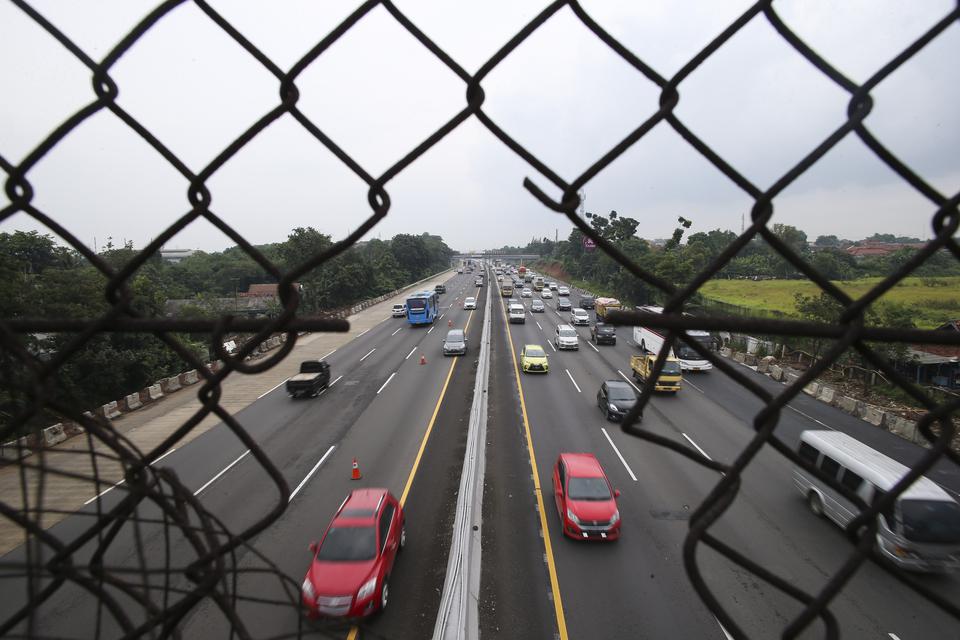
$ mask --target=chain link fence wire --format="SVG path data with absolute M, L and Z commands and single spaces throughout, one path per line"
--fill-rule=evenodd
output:
M 278 80 L 278 105 L 244 130 L 206 166 L 192 169 L 116 101 L 120 88 L 110 75 L 115 64 L 164 17 L 186 0 L 164 1 L 145 17 L 100 61 L 95 61 L 25 0 L 11 1 L 90 71 L 94 99 L 64 121 L 19 162 L 0 156 L 9 204 L 0 211 L 0 222 L 21 213 L 48 227 L 109 280 L 103 294 L 111 309 L 98 318 L 44 319 L 0 318 L 0 344 L 29 374 L 19 385 L 30 402 L 0 430 L 4 440 L 40 411 L 51 411 L 84 426 L 92 472 L 73 476 L 107 488 L 99 470 L 105 463 L 123 466 L 125 487 L 119 504 L 105 510 L 98 499 L 80 531 L 56 536 L 45 525 L 44 483 L 72 474 L 47 463 L 44 450 L 15 462 L 23 489 L 20 504 L 0 503 L 0 513 L 24 532 L 23 559 L 1 565 L 5 585 L 16 579 L 26 585 L 22 608 L 0 622 L 0 634 L 37 635 L 36 611 L 57 592 L 71 585 L 96 602 L 96 638 L 104 632 L 108 618 L 123 636 L 180 636 L 179 624 L 202 601 L 213 602 L 238 637 L 251 637 L 237 606 L 254 600 L 237 586 L 245 574 L 278 581 L 287 598 L 266 604 L 299 608 L 299 585 L 249 545 L 252 539 L 279 519 L 291 492 L 280 471 L 220 401 L 222 380 L 233 373 L 256 374 L 279 364 L 296 344 L 298 331 L 346 331 L 345 320 L 298 315 L 299 295 L 292 283 L 356 243 L 390 212 L 388 183 L 468 119 L 475 118 L 562 194 L 556 200 L 529 177 L 522 184 L 542 205 L 564 216 L 626 270 L 667 297 L 664 314 L 611 313 L 612 322 L 666 328 L 670 345 L 692 328 L 827 338 L 834 342 L 825 356 L 779 393 L 771 393 L 726 360 L 689 339 L 686 343 L 765 404 L 753 421 L 755 436 L 731 465 L 717 462 L 688 447 L 640 429 L 637 420 L 651 397 L 653 374 L 622 429 L 723 475 L 692 515 L 683 550 L 685 569 L 704 603 L 734 638 L 748 637 L 709 586 L 696 560 L 703 544 L 801 604 L 803 610 L 779 632 L 792 639 L 819 620 L 830 639 L 841 635 L 830 605 L 868 559 L 960 622 L 960 608 L 937 590 L 881 560 L 874 549 L 877 514 L 890 507 L 908 485 L 942 459 L 960 463 L 950 444 L 959 402 L 936 403 L 869 346 L 868 342 L 960 344 L 960 334 L 864 326 L 866 308 L 940 250 L 960 260 L 956 235 L 960 193 L 942 194 L 887 148 L 867 127 L 875 88 L 959 20 L 960 7 L 950 11 L 893 59 L 877 61 L 876 72 L 863 84 L 854 83 L 811 48 L 779 16 L 772 1 L 756 2 L 670 78 L 661 75 L 607 32 L 575 0 L 557 0 L 546 7 L 471 75 L 389 1 L 371 0 L 362 4 L 288 70 L 281 69 L 206 1 L 192 3 Z M 507 133 L 484 110 L 483 80 L 558 11 L 568 7 L 588 30 L 661 91 L 656 110 L 570 183 Z M 676 114 L 682 82 L 752 20 L 766 20 L 792 49 L 849 95 L 847 118 L 769 187 L 755 185 L 684 124 Z M 578 216 L 579 190 L 658 125 L 669 127 L 752 200 L 749 227 L 689 283 L 679 288 L 634 263 Z M 463 109 L 379 176 L 373 176 L 298 108 L 300 74 L 373 9 L 382 8 L 464 83 L 467 96 Z M 858 300 L 847 296 L 771 231 L 776 197 L 844 139 L 856 136 L 876 157 L 930 203 L 928 214 L 935 236 L 907 262 Z M 217 215 L 206 183 L 220 168 L 277 119 L 289 115 L 366 184 L 370 217 L 344 239 L 285 273 Z M 57 222 L 57 213 L 36 207 L 29 172 L 83 122 L 105 110 L 124 123 L 188 181 L 187 211 L 121 269 L 115 269 Z M 926 453 L 882 500 L 871 506 L 803 460 L 776 435 L 781 411 L 813 379 L 852 348 L 928 411 L 918 425 L 928 445 Z M 846 562 L 817 592 L 808 593 L 710 534 L 712 526 L 736 498 L 746 469 L 763 446 L 821 478 L 864 510 L 845 530 L 852 547 Z M 141 451 L 103 419 L 80 411 L 48 391 L 58 368 L 94 336 L 109 332 L 150 332 L 202 374 L 201 409 L 152 450 Z M 136 311 L 128 284 L 139 268 L 180 231 L 201 218 L 214 225 L 279 282 L 282 311 L 278 317 L 259 320 L 224 317 L 208 322 L 146 317 Z M 212 516 L 173 473 L 151 466 L 210 414 L 218 417 L 246 447 L 279 492 L 275 505 L 247 529 L 233 532 Z M 682 314 L 699 288 L 758 236 L 845 309 L 836 325 L 777 319 Z M 158 527 L 165 539 L 162 558 L 144 556 L 122 562 L 110 556 L 112 544 L 131 534 L 142 552 L 142 537 Z M 207 332 L 224 368 L 210 372 L 173 335 L 179 331 Z M 23 348 L 20 336 L 37 332 L 67 332 L 73 336 L 64 348 L 44 359 Z M 249 362 L 245 357 L 262 340 L 279 332 L 288 336 L 281 349 L 261 361 Z M 256 334 L 235 354 L 224 353 L 222 338 L 235 330 Z M 237 562 L 242 551 L 257 562 Z M 655 363 L 659 373 L 667 350 Z

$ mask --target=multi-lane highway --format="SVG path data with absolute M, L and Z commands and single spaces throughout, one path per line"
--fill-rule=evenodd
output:
M 595 405 L 600 382 L 629 376 L 629 355 L 639 353 L 628 328 L 619 328 L 616 346 L 589 345 L 589 327 L 580 327 L 580 350 L 557 353 L 549 343 L 559 322 L 568 323 L 570 314 L 556 312 L 556 298 L 545 300 L 545 313 L 527 312 L 525 324 L 510 324 L 490 272 L 479 289 L 472 274 L 452 276 L 440 300 L 443 316 L 432 327 L 418 328 L 375 307 L 384 317 L 373 328 L 328 355 L 297 347 L 289 358 L 324 357 L 332 367 L 332 384 L 318 399 L 290 400 L 281 386 L 256 399 L 236 417 L 282 473 L 292 493 L 280 520 L 253 540 L 256 550 L 290 579 L 285 583 L 257 570 L 267 563 L 249 549 L 237 552 L 239 615 L 254 638 L 315 631 L 340 637 L 430 638 L 443 584 L 475 377 L 474 366 L 483 322 L 490 321 L 492 331 L 484 502 L 480 630 L 486 638 L 725 638 L 725 632 L 691 587 L 681 556 L 689 515 L 718 481 L 717 475 L 671 452 L 622 433 Z M 305 623 L 293 608 L 264 601 L 295 599 L 309 560 L 308 543 L 317 539 L 347 492 L 359 486 L 386 486 L 405 503 L 408 544 L 390 580 L 390 603 L 385 613 L 361 624 Z M 850 546 L 837 528 L 813 516 L 793 487 L 790 466 L 773 451 L 763 450 L 747 471 L 739 499 L 710 531 L 719 539 L 812 594 L 842 565 Z M 235 531 L 249 527 L 278 504 L 279 495 L 263 469 L 232 432 L 221 424 L 157 462 L 197 494 L 204 507 Z M 752 420 L 763 404 L 720 371 L 685 377 L 685 388 L 675 397 L 655 397 L 644 414 L 643 428 L 690 446 L 715 459 L 730 463 L 750 440 Z M 890 639 L 958 637 L 954 620 L 870 564 L 859 572 L 831 607 L 846 637 Z M 551 486 L 552 467 L 560 451 L 594 452 L 619 490 L 623 537 L 614 543 L 583 543 L 562 538 Z M 699 567 L 714 594 L 752 638 L 776 636 L 801 608 L 793 600 L 704 547 L 698 553 Z M 32 634 L 63 637 L 119 636 L 121 628 L 79 587 L 65 586 L 39 608 Z M 792 445 L 806 428 L 839 428 L 908 463 L 917 457 L 919 449 L 803 395 L 783 415 L 777 432 Z M 196 555 L 182 537 L 157 523 L 125 528 L 112 546 L 107 564 L 163 566 L 184 567 Z M 178 628 L 189 638 L 228 637 L 228 619 L 208 598 L 185 615 Z M 65 540 L 81 529 L 97 508 L 110 509 L 127 495 L 122 487 L 108 492 L 53 528 Z M 524 344 L 542 344 L 551 358 L 549 375 L 523 375 L 516 366 Z M 465 328 L 470 345 L 466 356 L 443 358 L 440 346 L 448 328 Z M 960 603 L 960 582 L 955 576 L 920 576 L 951 601 Z M 23 601 L 26 590 L 8 577 L 0 612 L 5 620 Z M 930 476 L 952 491 L 960 490 L 956 469 L 943 464 Z M 744 368 L 745 373 L 776 392 L 784 387 Z M 463 309 L 464 296 L 479 296 L 477 311 Z M 364 478 L 350 480 L 350 466 L 356 457 Z M 490 318 L 483 316 L 485 295 L 494 295 Z M 90 559 L 88 546 L 75 555 L 78 565 Z M 802 637 L 823 637 L 819 622 Z M 174 586 L 188 587 L 187 578 L 174 573 Z M 23 548 L 6 555 L 7 563 L 23 557 Z M 154 516 L 148 503 L 138 515 Z

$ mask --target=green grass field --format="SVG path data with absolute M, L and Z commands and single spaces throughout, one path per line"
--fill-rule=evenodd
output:
M 764 281 L 736 280 L 710 280 L 699 291 L 707 298 L 747 308 L 795 315 L 794 294 L 799 293 L 810 296 L 819 295 L 820 289 L 814 283 L 803 280 L 768 280 Z M 960 277 L 947 277 L 929 278 L 911 277 L 904 280 L 880 298 L 880 304 L 886 301 L 909 305 L 913 310 L 917 328 L 933 328 L 950 320 L 960 318 Z M 860 298 L 883 279 L 877 277 L 834 283 L 852 298 Z

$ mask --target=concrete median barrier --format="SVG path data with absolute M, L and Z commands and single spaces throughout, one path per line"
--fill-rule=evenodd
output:
M 174 377 L 165 378 L 160 381 L 161 388 L 164 393 L 171 393 L 177 391 L 181 388 L 179 377 L 173 376 Z
M 179 375 L 180 382 L 183 386 L 187 386 L 195 384 L 198 382 L 199 378 L 198 374 L 196 370 L 190 370 Z
M 828 404 L 834 404 L 835 395 L 835 391 L 833 388 L 822 385 L 819 393 L 817 397 L 821 401 Z
M 43 438 L 45 446 L 53 446 L 67 439 L 64 429 L 64 425 L 62 423 L 58 423 L 50 427 L 43 429 Z
M 160 384 L 156 384 L 149 387 L 145 390 L 146 396 L 146 400 L 150 402 L 156 401 L 162 398 L 164 395 Z
M 142 407 L 142 403 L 139 392 L 135 392 L 126 396 L 123 400 L 124 411 L 133 411 L 141 407 Z
M 118 401 L 112 401 L 101 406 L 97 411 L 100 416 L 110 420 L 120 417 L 122 414 L 118 406 Z

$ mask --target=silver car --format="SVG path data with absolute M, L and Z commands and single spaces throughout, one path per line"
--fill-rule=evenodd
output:
M 465 297 L 463 305 L 463 309 L 468 310 L 476 310 L 476 297 Z
M 462 329 L 451 329 L 443 341 L 443 356 L 454 355 L 465 355 L 467 351 L 467 339 Z
M 520 294 L 521 298 L 532 298 L 532 290 L 529 288 L 523 288 Z

